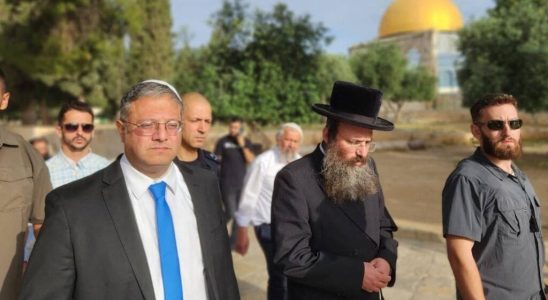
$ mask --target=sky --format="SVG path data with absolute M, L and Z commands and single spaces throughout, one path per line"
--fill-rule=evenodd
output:
M 334 38 L 333 42 L 325 48 L 328 53 L 341 54 L 347 54 L 349 48 L 353 45 L 371 40 L 377 37 L 379 25 L 383 15 L 392 0 L 287 0 L 281 1 L 287 4 L 289 9 L 299 15 L 309 14 L 313 23 L 321 22 L 329 29 L 328 34 Z M 213 13 L 221 8 L 222 0 L 171 0 L 173 24 L 173 31 L 177 33 L 183 28 L 189 33 L 191 46 L 196 47 L 207 43 L 211 33 L 211 27 L 207 24 Z M 494 7 L 494 0 L 453 0 L 454 4 L 459 8 L 465 22 L 485 16 L 487 9 Z M 273 6 L 280 0 L 243 0 L 250 5 L 250 12 L 258 8 L 264 11 L 272 11 Z

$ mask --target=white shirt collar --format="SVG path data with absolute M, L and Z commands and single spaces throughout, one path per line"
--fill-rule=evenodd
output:
M 148 193 L 148 189 L 150 185 L 163 181 L 167 184 L 167 187 L 174 195 L 176 190 L 176 174 L 173 172 L 177 172 L 176 167 L 172 161 L 167 171 L 161 177 L 157 179 L 153 179 L 144 174 L 133 167 L 127 158 L 124 153 L 121 158 L 120 163 L 122 169 L 125 177 L 126 183 L 130 191 L 134 194 L 137 199 L 142 199 L 142 196 L 146 193 Z
M 326 154 L 325 150 L 323 146 L 323 142 L 320 142 L 319 145 L 320 151 L 325 155 Z

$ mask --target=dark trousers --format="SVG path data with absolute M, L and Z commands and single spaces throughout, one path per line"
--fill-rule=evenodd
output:
M 269 278 L 268 282 L 267 295 L 267 300 L 284 300 L 288 299 L 287 292 L 287 278 L 283 274 L 281 267 L 274 265 L 274 245 L 272 240 L 270 224 L 262 224 L 254 227 L 256 236 L 265 256 Z
M 227 224 L 231 219 L 232 221 L 231 228 L 229 234 L 229 242 L 232 249 L 234 248 L 237 227 L 236 223 L 233 219 L 238 206 L 240 197 L 241 189 L 235 189 L 225 185 L 221 189 L 223 204 L 225 212 L 226 220 Z
M 225 211 L 225 214 L 227 222 L 231 220 L 234 216 L 234 214 L 236 211 L 238 207 L 241 190 L 242 189 L 236 189 L 229 186 L 222 186 L 221 190 L 223 203 Z

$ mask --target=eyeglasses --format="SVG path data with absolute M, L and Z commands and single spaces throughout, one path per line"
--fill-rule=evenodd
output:
M 151 136 L 159 130 L 159 125 L 164 123 L 164 127 L 168 135 L 177 135 L 180 131 L 182 127 L 181 122 L 177 120 L 172 120 L 165 122 L 160 122 L 149 120 L 143 121 L 139 123 L 134 123 L 124 120 L 120 120 L 123 122 L 136 126 L 135 133 L 140 136 Z
M 516 119 L 507 121 L 499 120 L 490 120 L 486 122 L 477 122 L 474 124 L 479 125 L 486 125 L 488 129 L 489 129 L 493 131 L 498 131 L 503 129 L 505 124 L 508 123 L 510 129 L 515 130 L 519 129 L 523 126 L 523 121 L 520 119 Z
M 77 131 L 79 127 L 81 127 L 83 132 L 87 133 L 91 133 L 94 129 L 94 125 L 93 124 L 85 123 L 80 124 L 76 123 L 64 123 L 63 126 L 64 131 L 72 133 Z
M 375 151 L 376 143 L 371 140 L 360 141 L 356 140 L 350 140 L 346 141 L 350 144 L 350 146 L 356 150 L 362 147 L 365 147 L 370 153 Z

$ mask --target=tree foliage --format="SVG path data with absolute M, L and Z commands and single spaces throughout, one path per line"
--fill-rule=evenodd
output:
M 520 107 L 530 112 L 534 112 L 548 109 L 548 82 L 545 77 L 548 72 L 548 20 L 546 16 L 548 12 L 548 2 L 540 0 L 497 0 L 494 8 L 489 11 L 487 16 L 465 27 L 460 33 L 460 42 L 459 47 L 464 57 L 458 76 L 463 93 L 465 104 L 470 105 L 485 93 L 502 92 L 513 94 L 520 101 Z
M 45 1 L 23 0 L 3 0 L 0 4 L 0 43 L 7 46 L 0 47 L 0 62 L 8 73 L 14 100 L 10 106 L 10 111 L 22 111 L 21 115 L 24 123 L 32 123 L 36 121 L 36 107 L 41 107 L 42 122 L 47 122 L 48 107 L 55 107 L 68 99 L 75 98 L 87 101 L 95 106 L 104 108 L 106 113 L 113 115 L 123 91 L 138 78 L 152 76 L 169 79 L 171 65 L 171 23 L 168 1 L 112 0 L 55 0 Z M 130 45 L 129 50 L 125 47 L 126 43 Z
M 127 77 L 129 79 L 130 85 L 143 80 L 152 78 L 170 81 L 172 77 L 173 53 L 171 26 L 172 26 L 169 0 L 135 0 L 126 2 L 125 19 L 128 24 L 128 29 L 129 45 Z
M 350 59 L 350 64 L 360 83 L 379 89 L 383 92 L 384 98 L 390 100 L 388 106 L 393 110 L 395 123 L 398 119 L 405 102 L 412 101 L 431 101 L 435 98 L 436 77 L 423 67 L 410 68 L 401 50 L 397 45 L 389 43 L 375 43 L 370 45 L 366 48 L 352 55 Z
M 323 102 L 328 102 L 328 98 L 331 92 L 334 81 L 340 80 L 350 82 L 358 82 L 357 78 L 350 65 L 349 59 L 347 57 L 340 55 L 324 54 L 320 56 L 319 69 L 317 75 L 321 98 Z
M 250 13 L 247 4 L 239 0 L 223 2 L 223 6 L 213 17 L 210 23 L 213 27 L 213 33 L 208 45 L 201 49 L 192 49 L 185 47 L 178 52 L 176 67 L 178 71 L 175 82 L 180 90 L 185 91 L 195 89 L 205 94 L 212 103 L 215 117 L 224 121 L 235 114 L 260 124 L 290 121 L 307 123 L 320 118 L 309 109 L 311 104 L 321 100 L 321 91 L 319 78 L 322 50 L 324 45 L 330 42 L 326 28 L 320 23 L 314 24 L 308 15 L 297 16 L 284 4 L 276 4 L 271 12 L 257 10 L 254 14 Z

